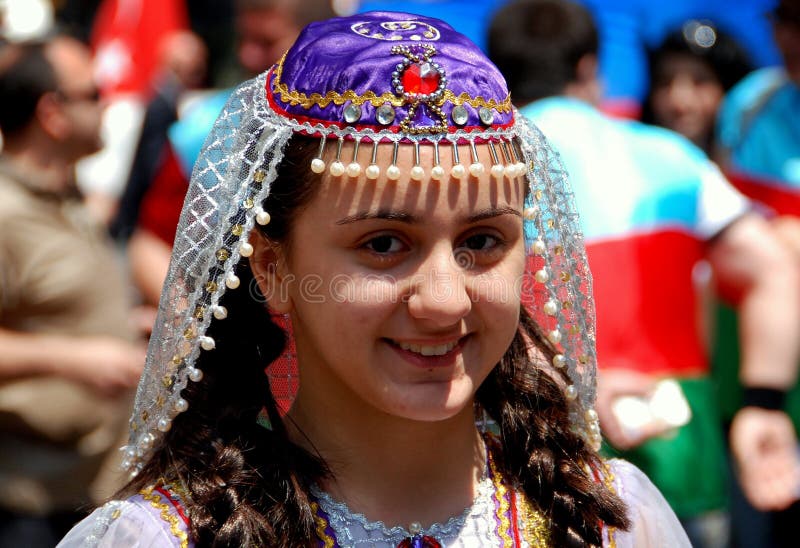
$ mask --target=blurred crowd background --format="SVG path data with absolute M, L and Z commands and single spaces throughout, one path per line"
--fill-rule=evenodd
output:
M 303 26 L 314 20 L 372 10 L 410 11 L 443 19 L 485 49 L 506 75 L 514 103 L 556 143 L 574 182 L 595 278 L 601 375 L 598 408 L 611 455 L 622 454 L 643 468 L 665 494 L 697 546 L 790 546 L 800 507 L 800 447 L 791 462 L 769 459 L 771 437 L 754 460 L 758 471 L 744 469 L 728 436 L 743 401 L 738 369 L 748 360 L 775 365 L 755 404 L 786 411 L 797 429 L 800 419 L 800 392 L 795 386 L 800 341 L 800 103 L 800 1 L 786 0 L 585 0 L 544 2 L 509 0 L 0 0 L 0 128 L 3 142 L 0 171 L 0 546 L 52 546 L 76 520 L 120 485 L 117 449 L 127 436 L 126 418 L 143 360 L 193 162 L 231 86 L 276 64 Z

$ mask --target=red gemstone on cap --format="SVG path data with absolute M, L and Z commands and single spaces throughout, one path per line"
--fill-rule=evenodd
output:
M 432 93 L 437 90 L 441 79 L 440 73 L 427 61 L 422 63 L 416 63 L 409 65 L 403 73 L 402 78 L 402 84 L 405 92 L 421 95 L 427 95 Z

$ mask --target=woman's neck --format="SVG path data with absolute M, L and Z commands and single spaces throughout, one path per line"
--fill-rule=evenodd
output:
M 400 525 L 407 527 L 414 522 L 427 526 L 435 522 L 441 523 L 460 513 L 471 504 L 477 493 L 477 487 L 485 468 L 486 449 L 476 427 L 471 406 L 452 418 L 443 421 L 429 422 L 413 421 L 378 412 L 371 413 L 358 404 L 340 406 L 332 413 L 327 409 L 322 414 L 313 401 L 309 406 L 299 397 L 285 421 L 292 441 L 322 457 L 333 474 L 320 486 L 334 498 L 345 503 L 352 511 L 362 513 L 370 520 L 383 522 L 388 526 Z

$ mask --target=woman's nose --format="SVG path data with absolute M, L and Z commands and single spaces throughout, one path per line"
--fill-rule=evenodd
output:
M 409 313 L 416 319 L 428 321 L 440 327 L 452 326 L 465 317 L 471 311 L 472 303 L 467 287 L 467 273 L 462 265 L 454 257 L 452 249 L 449 245 L 433 251 L 415 274 L 407 301 Z

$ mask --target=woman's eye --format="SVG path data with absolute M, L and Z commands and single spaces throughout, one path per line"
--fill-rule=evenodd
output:
M 383 254 L 395 253 L 404 250 L 404 243 L 397 237 L 386 235 L 373 238 L 365 243 L 365 247 L 374 253 Z
M 488 234 L 476 234 L 465 239 L 462 247 L 463 247 L 472 251 L 484 251 L 494 249 L 499 243 L 499 239 Z

